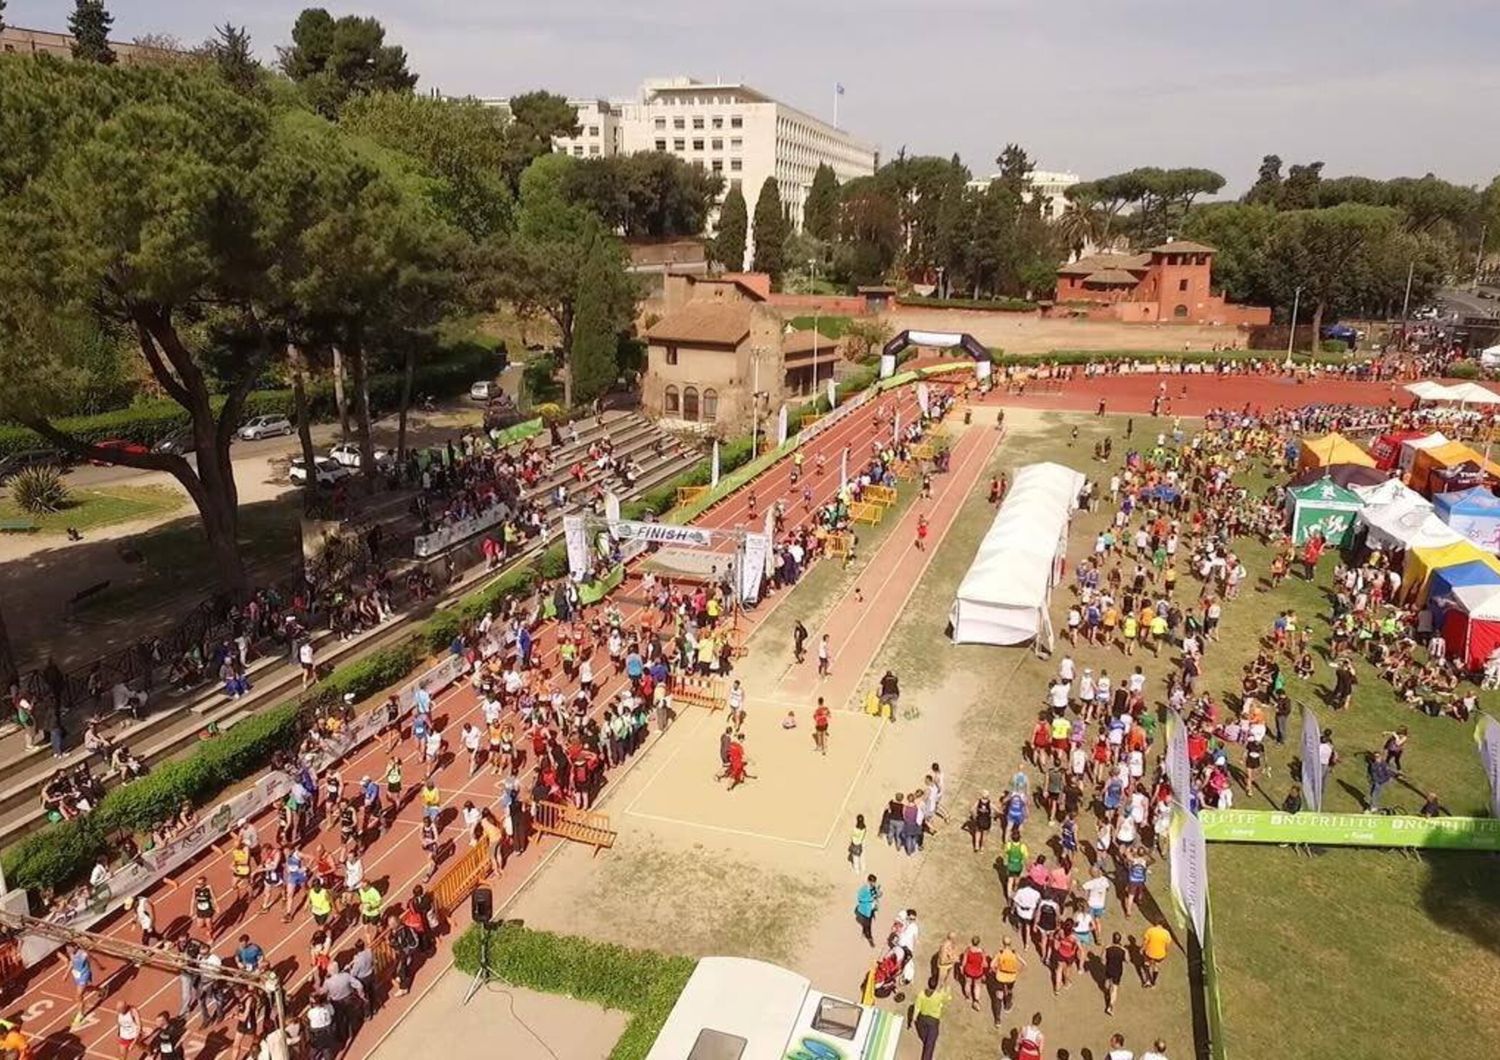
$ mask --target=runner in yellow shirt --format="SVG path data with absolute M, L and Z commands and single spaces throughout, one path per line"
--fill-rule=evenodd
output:
M 1167 928 L 1161 924 L 1153 924 L 1144 931 L 1142 938 L 1142 951 L 1144 959 L 1143 977 L 1145 986 L 1154 987 L 1157 983 L 1161 965 L 1167 957 L 1172 941 L 1171 935 Z

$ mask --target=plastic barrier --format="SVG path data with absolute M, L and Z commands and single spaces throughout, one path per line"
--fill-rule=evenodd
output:
M 727 692 L 723 678 L 697 676 L 685 674 L 674 678 L 671 693 L 675 704 L 685 704 L 691 706 L 699 706 L 712 711 L 727 708 Z

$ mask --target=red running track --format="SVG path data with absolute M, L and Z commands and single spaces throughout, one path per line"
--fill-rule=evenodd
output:
M 174 974 L 95 955 L 96 982 L 103 984 L 104 998 L 77 1029 L 69 1027 L 76 1003 L 62 953 L 31 972 L 20 1000 L 3 1011 L 24 1014 L 35 1057 L 53 1060 L 87 1057 L 116 1060 L 114 1005 L 123 998 L 135 1006 L 148 1029 L 159 1011 L 179 1012 L 179 988 Z M 227 847 L 205 855 L 178 875 L 179 886 L 164 884 L 150 891 L 158 925 L 172 938 L 188 931 L 193 880 L 204 874 L 214 890 L 220 914 L 214 949 L 229 963 L 240 933 L 246 933 L 266 951 L 265 967 L 275 970 L 288 991 L 288 1015 L 299 1018 L 311 987 L 309 946 L 314 926 L 301 895 L 291 923 L 282 923 L 279 901 L 260 914 L 258 894 L 242 907 L 231 907 L 231 878 Z M 892 408 L 911 415 L 916 400 L 910 387 L 872 401 L 807 444 L 804 481 L 811 484 L 815 507 L 830 500 L 838 489 L 838 454 L 848 444 L 851 469 L 867 460 L 870 442 L 890 428 L 876 425 L 877 416 L 888 419 Z M 405 900 L 426 872 L 427 859 L 420 846 L 421 808 L 409 783 L 407 798 L 391 826 L 361 851 L 365 874 L 386 896 L 388 909 Z M 709 527 L 752 527 L 777 498 L 788 499 L 787 528 L 798 525 L 809 517 L 800 500 L 800 487 L 791 489 L 791 460 L 783 460 L 704 513 L 694 524 Z M 466 756 L 450 752 L 436 773 L 443 798 L 443 840 L 463 842 L 454 822 L 465 799 L 481 806 L 495 804 L 499 791 L 481 759 L 481 772 L 470 778 Z M 428 958 L 417 971 L 411 995 L 387 999 L 355 1038 L 346 1056 L 366 1057 L 448 965 L 443 958 Z M 557 843 L 534 840 L 523 853 L 512 855 L 502 875 L 490 880 L 498 912 L 525 885 Z M 434 716 L 450 748 L 457 750 L 457 730 L 468 719 L 482 724 L 480 703 L 466 682 L 447 691 L 434 703 Z M 234 1029 L 228 1018 L 204 1029 L 193 1014 L 182 1045 L 189 1060 L 233 1054 Z M 348 793 L 364 773 L 380 779 L 387 763 L 381 740 L 356 751 L 340 768 Z M 554 669 L 557 656 L 556 622 L 543 622 L 533 649 L 539 666 Z M 360 931 L 350 915 L 337 920 L 336 956 L 345 962 Z M 596 716 L 626 682 L 602 666 L 595 701 Z M 136 942 L 134 918 L 118 915 L 95 929 L 110 936 Z M 319 845 L 338 851 L 337 829 L 320 828 L 300 847 L 309 858 Z M 399 750 L 409 778 L 423 775 L 415 748 L 408 739 Z M 775 595 L 742 618 L 752 630 L 776 607 Z M 270 813 L 255 822 L 265 842 L 275 835 Z M 634 606 L 624 613 L 627 627 L 647 619 L 646 609 Z M 448 929 L 454 935 L 468 925 L 467 909 L 458 911 Z M 828 470 L 819 477 L 812 468 L 819 452 L 828 457 Z M 577 688 L 557 669 L 552 678 L 568 694 Z M 753 486 L 761 516 L 749 517 L 748 493 Z M 530 762 L 522 779 L 522 792 L 529 792 Z M 620 768 L 630 768 L 639 754 Z

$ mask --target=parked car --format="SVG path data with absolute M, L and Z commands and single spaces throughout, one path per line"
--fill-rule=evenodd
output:
M 293 423 L 284 415 L 264 415 L 252 418 L 239 428 L 236 435 L 243 440 L 258 440 L 264 438 L 293 434 Z
M 469 396 L 471 400 L 482 402 L 488 402 L 502 391 L 497 382 L 486 380 L 473 382 L 469 390 Z
M 483 419 L 483 426 L 486 431 L 502 430 L 523 421 L 527 418 L 515 405 L 509 395 L 501 393 L 487 403 Z
M 347 442 L 335 446 L 330 449 L 328 457 L 345 468 L 359 471 L 362 461 L 360 449 L 357 443 Z M 384 447 L 375 446 L 373 450 L 373 456 L 377 468 L 385 468 L 394 464 L 395 458 L 393 453 Z
M 350 476 L 350 471 L 336 461 L 326 457 L 314 457 L 316 484 L 320 486 L 330 486 Z M 289 467 L 289 478 L 292 483 L 298 485 L 306 485 L 308 476 L 304 458 L 300 456 L 292 458 Z
M 142 455 L 149 453 L 148 447 L 141 443 L 125 439 L 109 439 L 95 443 L 96 447 L 112 453 Z M 90 461 L 94 466 L 109 466 L 110 460 L 95 458 Z
M 153 446 L 153 452 L 172 455 L 184 455 L 194 452 L 196 448 L 196 440 L 192 429 L 181 429 L 163 438 Z
M 51 465 L 61 469 L 67 466 L 67 459 L 60 450 L 47 448 L 18 452 L 0 459 L 0 482 L 6 481 L 21 471 L 31 467 Z

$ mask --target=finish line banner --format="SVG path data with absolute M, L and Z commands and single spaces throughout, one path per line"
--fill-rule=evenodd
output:
M 1199 816 L 1206 841 L 1221 842 L 1458 850 L 1500 852 L 1500 818 L 1396 816 L 1379 814 L 1331 814 L 1308 812 L 1294 814 L 1266 811 L 1203 809 Z
M 609 523 L 609 532 L 618 541 L 638 541 L 648 544 L 661 544 L 702 548 L 709 547 L 712 541 L 712 531 L 703 528 L 665 523 L 652 523 L 629 521 L 619 521 Z

